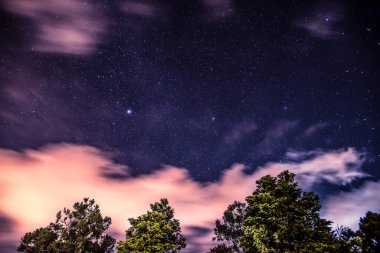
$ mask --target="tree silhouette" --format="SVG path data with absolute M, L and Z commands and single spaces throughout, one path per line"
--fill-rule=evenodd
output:
M 223 215 L 222 220 L 216 220 L 214 232 L 216 236 L 212 239 L 224 243 L 216 246 L 209 252 L 242 252 L 240 245 L 240 241 L 243 234 L 243 229 L 242 229 L 246 208 L 246 204 L 236 201 L 233 204 L 229 205 L 227 209 Z
M 361 218 L 360 217 L 359 227 L 359 231 L 357 232 L 358 236 L 361 240 L 362 244 L 362 248 L 363 252 L 373 253 L 377 253 L 380 252 L 380 215 L 379 213 L 367 212 L 365 217 Z
M 72 212 L 70 209 L 65 208 L 57 213 L 55 222 L 46 227 L 40 228 L 32 232 L 27 233 L 21 238 L 21 242 L 17 250 L 20 252 L 26 252 L 30 253 L 45 252 L 53 253 L 57 252 L 64 253 L 83 253 L 87 252 L 102 253 L 112 252 L 116 240 L 109 235 L 105 234 L 111 223 L 111 218 L 107 217 L 102 217 L 98 206 L 93 199 L 85 198 L 83 202 L 78 202 L 74 204 Z

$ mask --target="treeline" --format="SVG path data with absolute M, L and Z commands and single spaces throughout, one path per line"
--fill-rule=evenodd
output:
M 235 202 L 228 206 L 221 220 L 216 220 L 213 239 L 220 243 L 215 247 L 210 249 L 209 253 L 230 253 L 234 252 L 257 253 L 266 253 L 279 252 L 283 253 L 300 252 L 380 253 L 380 214 L 369 212 L 359 221 L 359 230 L 355 232 L 346 227 L 331 228 L 331 221 L 320 218 L 319 213 L 321 207 L 318 196 L 311 192 L 303 192 L 298 186 L 292 173 L 284 171 L 276 177 L 266 176 L 257 181 L 257 188 L 250 196 L 246 197 L 246 203 Z M 187 246 L 178 220 L 174 218 L 174 209 L 170 207 L 167 198 L 150 205 L 151 210 L 136 218 L 129 218 L 130 226 L 126 231 L 124 240 L 117 242 L 113 237 L 106 233 L 111 223 L 111 217 L 102 217 L 99 207 L 93 199 L 86 198 L 81 202 L 75 203 L 72 210 L 66 208 L 56 214 L 56 220 L 46 227 L 39 228 L 32 232 L 26 233 L 21 239 L 18 251 L 32 253 L 42 252 L 55 253 L 109 253 L 113 252 L 122 253 L 171 253 L 178 252 Z

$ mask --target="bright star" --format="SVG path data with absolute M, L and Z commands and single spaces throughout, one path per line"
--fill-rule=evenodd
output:
M 131 115 L 133 113 L 131 109 L 127 109 L 126 113 L 129 115 Z

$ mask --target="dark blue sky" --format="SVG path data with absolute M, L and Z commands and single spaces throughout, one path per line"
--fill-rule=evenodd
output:
M 94 27 L 83 27 L 84 37 L 77 47 L 62 30 L 60 35 L 43 28 L 46 19 L 53 23 L 52 27 L 70 25 L 76 14 L 57 10 L 50 13 L 42 10 L 33 18 L 4 1 L 1 19 L 1 35 L 0 147 L 18 149 L 41 146 L 47 143 L 64 142 L 87 144 L 118 152 L 116 160 L 130 166 L 134 174 L 146 173 L 165 164 L 186 167 L 194 177 L 202 181 L 210 181 L 218 178 L 220 171 L 237 162 L 255 166 L 274 160 L 281 160 L 287 150 L 331 149 L 353 147 L 367 150 L 374 159 L 367 171 L 378 178 L 379 140 L 379 111 L 376 107 L 379 95 L 380 38 L 379 6 L 369 1 L 311 1 L 307 2 L 285 1 L 252 2 L 248 1 L 195 1 L 191 3 L 176 1 L 95 2 L 96 14 L 83 14 Z M 57 36 L 56 42 L 50 36 Z

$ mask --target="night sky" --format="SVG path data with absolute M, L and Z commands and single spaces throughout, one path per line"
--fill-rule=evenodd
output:
M 295 160 L 299 164 L 324 154 L 353 152 L 360 161 L 353 165 L 351 161 L 345 162 L 347 180 L 329 180 L 335 173 L 326 172 L 311 189 L 319 193 L 322 201 L 338 194 L 363 189 L 370 183 L 380 187 L 380 112 L 378 108 L 380 93 L 380 5 L 374 1 L 242 1 L 224 0 L 158 1 L 129 0 L 119 1 L 50 0 L 46 1 L 2 0 L 0 6 L 0 146 L 4 158 L 10 151 L 20 156 L 28 150 L 40 152 L 54 146 L 90 147 L 106 154 L 119 171 L 102 175 L 110 181 L 118 183 L 151 175 L 169 166 L 185 169 L 190 179 L 201 185 L 219 184 L 226 170 L 237 164 L 245 164 L 244 173 L 248 176 L 271 163 L 289 164 Z M 6 209 L 0 207 L 0 224 L 9 224 L 11 219 Z M 368 209 L 380 211 L 380 198 L 376 195 Z M 361 176 L 351 176 L 354 170 Z M 62 202 L 57 208 L 62 208 L 67 202 Z M 220 212 L 210 220 L 220 217 Z M 254 182 L 249 192 L 254 191 Z M 194 230 L 203 231 L 198 226 Z

